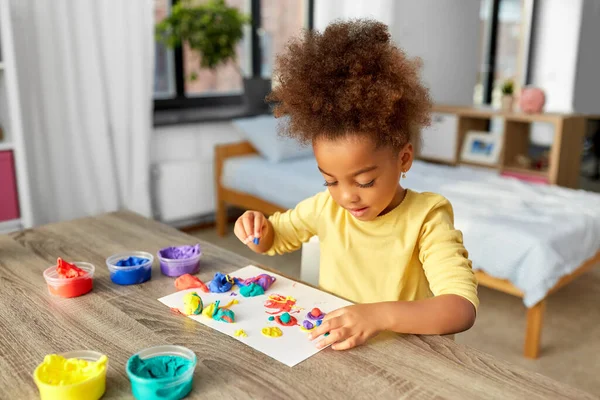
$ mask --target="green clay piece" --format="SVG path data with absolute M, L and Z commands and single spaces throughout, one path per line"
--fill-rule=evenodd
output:
M 252 283 L 246 286 L 242 286 L 240 289 L 240 294 L 245 297 L 252 297 L 262 295 L 264 294 L 264 289 L 259 285 L 255 283 Z
M 290 317 L 289 313 L 285 312 L 287 313 L 283 313 L 280 317 L 281 322 L 285 324 L 288 324 L 290 321 Z
M 273 321 L 274 320 L 274 316 L 269 316 L 268 319 L 269 321 Z
M 328 332 L 324 334 L 325 337 L 329 336 L 330 333 Z
M 219 321 L 230 323 L 231 323 L 235 322 L 235 315 L 233 311 L 226 309 L 219 308 L 213 316 L 213 319 Z

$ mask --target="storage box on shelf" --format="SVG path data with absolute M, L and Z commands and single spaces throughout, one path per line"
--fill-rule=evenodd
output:
M 17 71 L 14 48 L 11 10 L 9 0 L 0 0 L 0 125 L 2 132 L 0 139 L 0 234 L 30 227 L 33 225 L 25 153 L 25 144 L 22 127 L 22 119 L 17 80 Z
M 574 188 L 578 187 L 581 155 L 588 117 L 580 114 L 553 114 L 549 113 L 531 114 L 516 112 L 505 112 L 488 108 L 435 105 L 434 110 L 433 126 L 425 130 L 422 136 L 422 143 L 417 152 L 417 157 L 424 160 L 445 163 L 452 165 L 461 164 L 497 168 L 501 174 L 539 183 L 545 183 Z M 460 152 L 468 131 L 487 131 L 490 123 L 494 118 L 503 122 L 502 149 L 497 165 L 461 161 Z M 530 134 L 531 123 L 542 122 L 553 124 L 554 130 L 554 140 L 548 156 L 548 169 L 529 168 L 519 165 L 517 159 L 519 155 L 527 155 L 530 147 Z M 444 144 L 448 149 L 443 149 Z

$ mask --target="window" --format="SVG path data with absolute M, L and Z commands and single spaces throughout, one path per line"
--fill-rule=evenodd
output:
M 499 106 L 501 95 L 501 84 L 508 79 L 513 79 L 516 86 L 522 83 L 527 79 L 523 75 L 524 63 L 527 57 L 528 41 L 528 31 L 531 27 L 527 22 L 531 23 L 531 8 L 534 0 L 481 0 L 480 17 L 480 33 L 481 41 L 479 63 L 479 74 L 474 93 L 474 104 L 489 104 Z
M 173 97 L 175 94 L 175 79 L 173 61 L 173 51 L 168 49 L 163 45 L 155 42 L 155 60 L 154 83 L 154 97 L 159 99 Z M 161 21 L 168 15 L 170 8 L 170 0 L 154 0 L 154 10 L 155 24 Z
M 244 87 L 243 77 L 260 76 L 270 79 L 276 54 L 282 50 L 289 39 L 294 36 L 300 34 L 302 28 L 312 26 L 312 18 L 313 0 L 226 0 L 227 5 L 234 6 L 252 17 L 253 24 L 246 27 L 245 35 L 238 45 L 236 62 L 232 61 L 213 70 L 199 68 L 199 55 L 184 44 L 183 48 L 172 50 L 165 49 L 160 43 L 156 45 L 155 75 L 154 86 L 155 109 L 164 109 L 241 104 Z M 160 22 L 168 13 L 171 5 L 180 0 L 155 0 L 155 22 Z M 193 81 L 191 75 L 197 76 Z

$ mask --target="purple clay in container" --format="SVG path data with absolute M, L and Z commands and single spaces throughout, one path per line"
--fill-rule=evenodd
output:
M 166 276 L 177 277 L 186 274 L 194 274 L 198 272 L 199 268 L 199 261 L 202 254 L 199 243 L 195 245 L 173 246 L 164 248 L 158 251 L 158 256 L 160 263 L 161 272 Z

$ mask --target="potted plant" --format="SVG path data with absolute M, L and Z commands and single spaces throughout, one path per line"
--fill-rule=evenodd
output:
M 243 26 L 251 22 L 251 18 L 241 12 L 237 8 L 226 5 L 224 0 L 212 0 L 204 1 L 184 0 L 172 6 L 170 15 L 156 25 L 156 40 L 171 48 L 177 47 L 186 42 L 191 49 L 197 51 L 200 57 L 200 67 L 213 69 L 232 60 L 236 61 L 236 47 L 243 36 Z M 236 67 L 244 82 L 244 100 L 249 112 L 258 112 L 268 109 L 264 99 L 271 89 L 271 79 L 262 79 L 255 70 L 251 77 L 245 77 L 236 62 Z M 193 80 L 197 79 L 196 73 L 191 73 L 188 79 Z
M 507 80 L 502 84 L 501 91 L 502 91 L 501 104 L 502 110 L 509 112 L 513 110 L 513 103 L 514 99 L 513 95 L 514 91 L 514 85 L 512 80 Z

